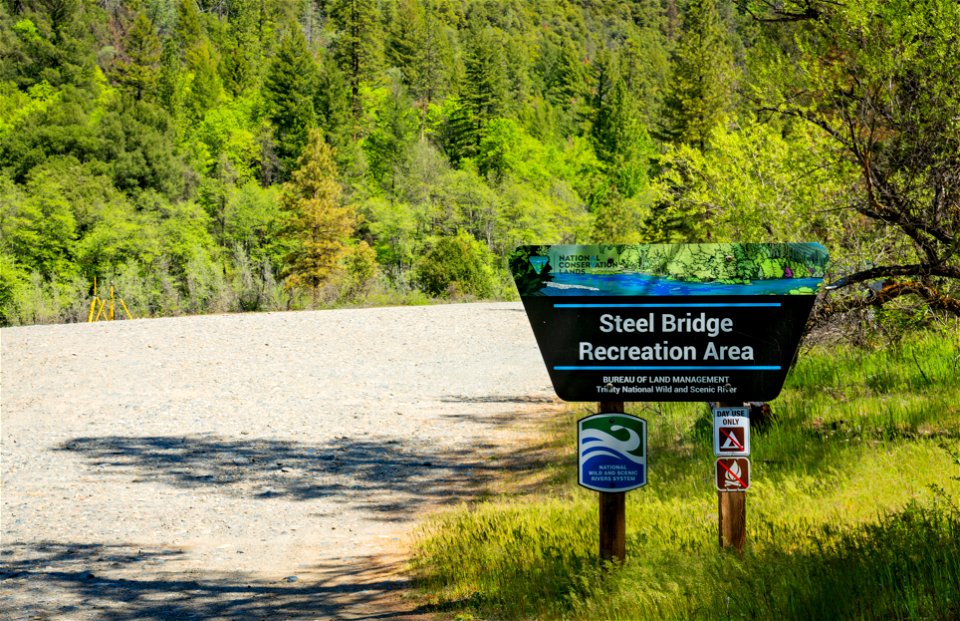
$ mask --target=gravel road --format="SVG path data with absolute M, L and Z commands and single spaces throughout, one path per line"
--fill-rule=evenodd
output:
M 523 419 L 550 408 L 554 395 L 521 305 L 505 303 L 192 317 L 3 329 L 0 333 L 1 483 L 0 619 L 425 619 L 412 601 L 399 596 L 407 584 L 397 552 L 419 516 L 443 503 L 457 502 L 501 476 L 504 463 L 522 467 Z

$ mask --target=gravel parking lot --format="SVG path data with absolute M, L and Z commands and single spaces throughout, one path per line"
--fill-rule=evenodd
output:
M 553 392 L 521 305 L 499 303 L 193 317 L 2 329 L 0 336 L 2 496 L 0 500 L 0 617 L 7 619 L 299 619 L 424 618 L 413 601 L 400 597 L 407 584 L 401 563 L 404 540 L 418 518 L 442 504 L 458 502 L 502 475 L 502 465 L 519 455 L 529 428 L 521 422 L 553 407 Z

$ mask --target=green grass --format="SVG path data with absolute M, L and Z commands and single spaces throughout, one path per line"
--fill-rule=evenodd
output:
M 627 496 L 627 562 L 621 567 L 598 566 L 597 495 L 575 485 L 575 420 L 589 411 L 572 409 L 557 423 L 555 461 L 545 466 L 552 475 L 541 489 L 479 503 L 434 517 L 420 532 L 414 566 L 422 588 L 438 609 L 458 619 L 960 619 L 960 343 L 956 334 L 915 334 L 892 347 L 867 350 L 850 348 L 816 349 L 804 353 L 773 406 L 777 422 L 752 438 L 752 486 L 747 495 L 747 546 L 742 557 L 719 550 L 709 414 L 703 404 L 634 404 L 627 409 L 648 419 L 650 483 Z

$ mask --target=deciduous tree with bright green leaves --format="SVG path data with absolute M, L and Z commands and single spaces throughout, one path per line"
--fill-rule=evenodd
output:
M 771 110 L 808 121 L 825 133 L 847 160 L 859 170 L 855 197 L 838 217 L 848 220 L 860 217 L 873 224 L 875 237 L 886 242 L 875 246 L 876 256 L 861 258 L 860 269 L 850 269 L 830 286 L 837 293 L 823 310 L 838 312 L 879 305 L 907 295 L 930 307 L 960 315 L 960 74 L 960 48 L 956 26 L 960 23 L 960 4 L 951 0 L 858 0 L 848 3 L 790 2 L 772 7 L 746 1 L 744 6 L 762 19 L 798 23 L 795 36 L 800 58 L 798 77 L 765 102 Z
M 380 185 L 392 192 L 395 188 L 397 176 L 401 162 L 405 159 L 407 150 L 416 138 L 418 123 L 417 115 L 405 87 L 397 80 L 393 80 L 389 87 L 382 91 L 378 107 L 376 124 L 364 142 L 364 146 L 368 159 L 371 173 Z

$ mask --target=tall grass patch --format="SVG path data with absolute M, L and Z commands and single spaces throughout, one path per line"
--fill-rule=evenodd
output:
M 620 567 L 598 563 L 597 495 L 576 486 L 575 420 L 589 411 L 572 407 L 557 421 L 555 467 L 566 473 L 537 491 L 485 501 L 439 515 L 422 528 L 413 565 L 424 591 L 437 607 L 463 619 L 947 619 L 960 618 L 960 370 L 960 347 L 953 335 L 923 334 L 905 338 L 895 347 L 873 349 L 817 348 L 800 358 L 782 395 L 773 404 L 773 423 L 752 437 L 752 486 L 747 495 L 747 547 L 741 557 L 719 550 L 709 412 L 704 404 L 633 404 L 627 409 L 648 420 L 650 484 L 627 495 L 627 562 Z

